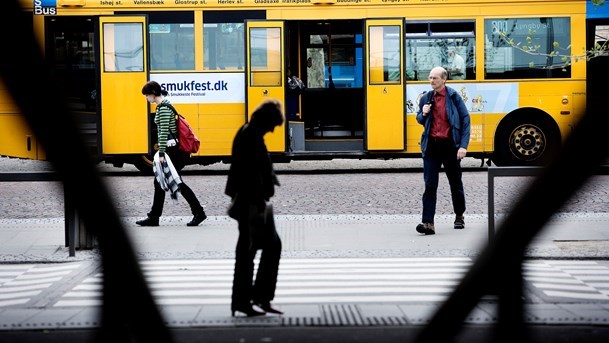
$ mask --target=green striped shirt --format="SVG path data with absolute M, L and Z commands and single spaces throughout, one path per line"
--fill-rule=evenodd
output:
M 175 115 L 169 107 L 165 106 L 157 106 L 155 114 L 154 121 L 157 126 L 158 136 L 158 148 L 160 156 L 164 155 L 167 145 L 167 140 L 174 137 L 169 133 L 171 132 L 175 134 L 177 132 L 176 127 Z M 163 99 L 161 104 L 167 103 L 167 104 L 171 103 L 166 99 Z M 175 136 L 177 137 L 177 133 Z

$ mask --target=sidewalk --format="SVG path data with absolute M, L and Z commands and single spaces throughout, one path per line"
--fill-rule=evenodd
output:
M 283 242 L 283 257 L 404 257 L 427 256 L 477 256 L 489 240 L 487 215 L 466 215 L 466 229 L 455 231 L 452 227 L 453 216 L 442 215 L 436 216 L 436 234 L 429 236 L 420 235 L 414 230 L 420 219 L 417 215 L 289 215 L 275 217 L 278 231 Z M 211 216 L 197 228 L 184 226 L 190 217 L 162 217 L 160 227 L 139 227 L 134 223 L 138 218 L 123 218 L 124 224 L 141 259 L 178 259 L 233 258 L 237 235 L 237 223 L 226 216 Z M 528 256 L 536 258 L 609 258 L 609 213 L 572 213 L 557 215 L 528 249 Z M 64 225 L 63 218 L 49 219 L 0 219 L 0 262 L 49 262 L 93 260 L 98 258 L 96 250 L 77 250 L 75 257 L 68 257 L 68 249 L 64 245 Z M 501 218 L 496 220 L 496 229 L 500 228 Z

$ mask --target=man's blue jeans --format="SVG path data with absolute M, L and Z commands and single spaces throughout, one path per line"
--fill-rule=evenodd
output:
M 451 195 L 454 213 L 462 216 L 466 208 L 465 203 L 465 199 L 460 162 L 457 158 L 457 150 L 451 142 L 442 143 L 432 142 L 430 138 L 427 151 L 423 158 L 424 178 L 425 188 L 422 199 L 423 205 L 422 222 L 427 223 L 434 223 L 434 218 L 436 210 L 437 196 L 437 191 L 439 180 L 439 173 L 443 165 L 450 187 Z

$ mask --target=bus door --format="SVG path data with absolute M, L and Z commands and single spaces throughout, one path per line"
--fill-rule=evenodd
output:
M 365 32 L 366 42 L 365 46 L 366 62 L 366 147 L 368 151 L 381 150 L 403 150 L 405 146 L 405 118 L 404 105 L 405 93 L 403 71 L 404 66 L 403 49 L 404 18 L 398 19 L 367 19 L 365 25 Z
M 284 31 L 284 21 L 246 21 L 246 87 L 246 105 L 248 119 L 256 108 L 264 99 L 271 98 L 279 100 L 284 106 L 285 113 L 285 88 Z M 286 148 L 286 140 L 285 125 L 276 128 L 274 132 L 265 135 L 265 142 L 270 152 L 284 152 Z
M 587 98 L 587 107 L 588 111 L 594 111 L 605 107 L 606 101 L 606 90 L 605 85 L 609 76 L 609 70 L 607 66 L 609 62 L 609 49 L 607 49 L 609 42 L 609 8 L 603 12 L 594 8 L 594 12 L 595 16 L 587 19 L 587 51 L 591 51 L 596 47 L 604 47 L 591 58 L 587 63 L 587 74 L 586 78 Z
M 148 74 L 147 57 L 147 16 L 118 16 L 114 17 L 99 17 L 100 52 L 99 56 L 100 76 L 100 82 L 101 120 L 102 154 L 147 154 L 149 150 L 149 135 L 148 105 L 141 93 L 141 88 L 147 81 Z

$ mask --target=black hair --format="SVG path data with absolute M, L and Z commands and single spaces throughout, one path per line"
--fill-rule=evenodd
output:
M 282 110 L 282 106 L 281 102 L 275 99 L 265 99 L 254 111 L 251 116 L 250 123 L 256 126 L 261 128 L 269 130 L 284 123 L 284 116 Z
M 142 94 L 144 95 L 167 96 L 168 94 L 167 90 L 162 89 L 159 83 L 155 81 L 149 81 L 143 86 L 142 90 Z

